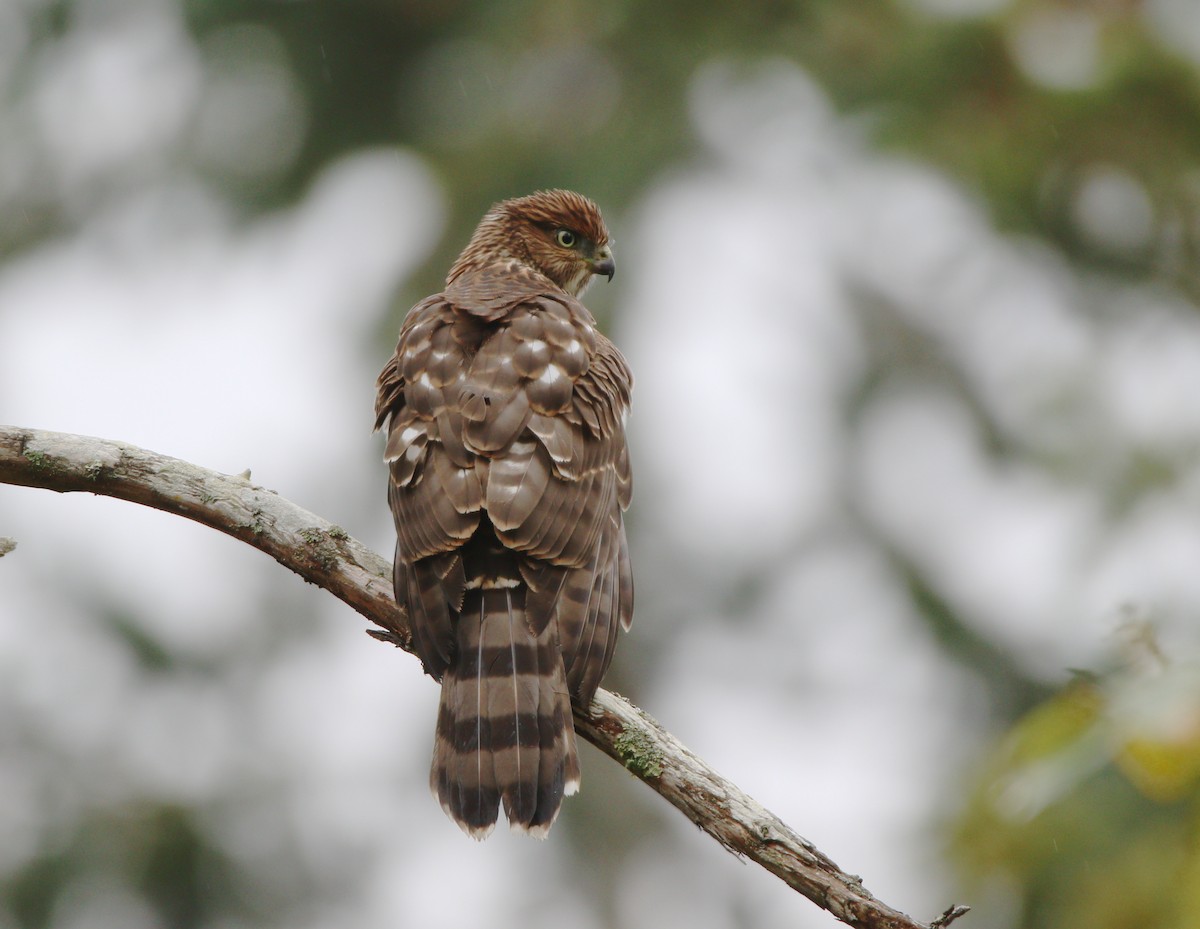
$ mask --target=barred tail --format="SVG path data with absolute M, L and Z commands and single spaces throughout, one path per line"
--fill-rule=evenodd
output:
M 512 580 L 513 586 L 467 589 L 462 612 L 457 619 L 455 657 L 443 676 L 430 786 L 446 813 L 474 838 L 483 839 L 493 830 L 501 801 L 512 829 L 544 838 L 558 813 L 563 797 L 578 790 L 580 774 L 564 667 L 553 622 L 535 637 L 525 619 L 524 586 Z

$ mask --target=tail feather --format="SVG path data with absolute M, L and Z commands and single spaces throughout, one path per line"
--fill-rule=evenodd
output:
M 443 678 L 430 784 L 444 810 L 471 836 L 480 840 L 492 832 L 502 803 L 511 828 L 543 837 L 556 817 L 565 793 L 574 792 L 580 777 L 565 673 L 553 624 L 534 635 L 525 619 L 523 585 L 468 590 L 462 613 L 456 623 L 456 653 Z
M 541 682 L 540 706 L 550 712 L 540 712 L 538 718 L 540 750 L 539 754 L 537 807 L 528 823 L 529 833 L 540 838 L 545 837 L 558 814 L 562 798 L 577 793 L 580 783 L 580 772 L 569 692 L 562 660 L 557 645 L 551 649 L 538 650 Z

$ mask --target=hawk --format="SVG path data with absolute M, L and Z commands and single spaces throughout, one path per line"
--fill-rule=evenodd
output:
M 623 519 L 633 488 L 624 426 L 633 380 L 626 361 L 579 299 L 594 275 L 613 276 L 615 266 L 605 225 L 596 204 L 575 192 L 550 190 L 497 203 L 486 213 L 447 276 L 445 289 L 413 306 L 403 323 L 396 351 L 377 379 L 376 429 L 387 423 L 388 497 L 398 535 L 394 563 L 394 596 L 409 615 L 415 652 L 441 687 L 430 786 L 446 813 L 476 840 L 492 832 L 502 803 L 511 828 L 543 838 L 581 779 L 570 706 L 588 707 L 613 655 L 618 626 L 628 629 L 633 616 L 633 584 Z

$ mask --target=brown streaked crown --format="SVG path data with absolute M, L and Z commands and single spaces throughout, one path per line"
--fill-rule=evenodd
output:
M 608 244 L 608 232 L 598 207 L 591 199 L 572 191 L 557 189 L 536 192 L 524 197 L 503 201 L 492 208 L 533 223 L 553 228 L 566 227 L 586 238 L 598 247 Z
M 515 259 L 547 277 L 555 284 L 575 296 L 581 294 L 593 274 L 592 267 L 600 253 L 608 255 L 609 235 L 599 209 L 591 199 L 572 191 L 551 189 L 496 203 L 484 215 L 467 246 L 453 265 L 447 277 L 447 285 L 469 270 L 480 269 L 499 260 Z M 557 231 L 566 229 L 579 239 L 575 248 L 565 248 L 556 241 Z

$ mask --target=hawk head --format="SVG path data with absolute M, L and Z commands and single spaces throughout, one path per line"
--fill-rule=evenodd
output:
M 615 267 L 607 230 L 598 208 L 593 201 L 577 193 L 555 189 L 497 203 L 485 214 L 466 248 L 456 261 L 447 278 L 447 285 L 465 271 L 484 267 L 498 260 L 515 259 L 543 275 L 574 297 L 579 297 L 596 274 L 612 279 Z

